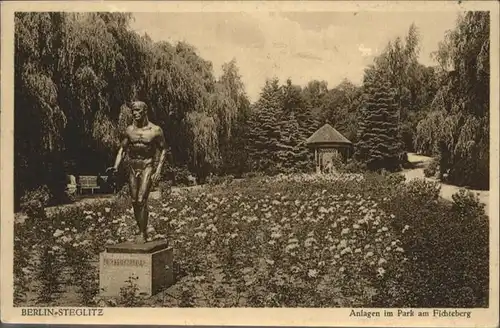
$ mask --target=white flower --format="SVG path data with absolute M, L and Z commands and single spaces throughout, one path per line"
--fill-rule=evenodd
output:
M 309 269 L 308 274 L 309 277 L 313 278 L 317 276 L 318 272 L 316 269 Z
M 278 232 L 274 232 L 271 234 L 271 238 L 276 239 L 277 239 L 281 238 L 282 234 Z
M 64 233 L 64 231 L 57 229 L 56 230 L 53 235 L 53 237 L 57 238 L 63 235 Z
M 339 248 L 343 248 L 347 246 L 347 242 L 344 238 L 343 240 L 341 240 L 338 246 Z

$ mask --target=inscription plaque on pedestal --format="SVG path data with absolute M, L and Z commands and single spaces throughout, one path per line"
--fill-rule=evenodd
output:
M 138 278 L 133 281 L 139 289 L 139 293 L 149 297 L 154 295 L 173 284 L 174 280 L 173 273 L 173 250 L 166 241 L 154 241 L 142 244 L 124 243 L 107 247 L 105 252 L 100 253 L 100 270 L 99 275 L 101 295 L 118 297 L 120 294 L 120 289 L 128 284 L 126 281 L 133 277 Z

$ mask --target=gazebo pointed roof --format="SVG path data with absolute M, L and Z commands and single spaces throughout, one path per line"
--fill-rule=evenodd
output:
M 330 124 L 325 124 L 320 128 L 306 140 L 306 144 L 310 146 L 313 145 L 326 145 L 330 144 L 333 145 L 343 144 L 347 144 L 352 145 L 351 141 L 350 141 L 334 128 Z

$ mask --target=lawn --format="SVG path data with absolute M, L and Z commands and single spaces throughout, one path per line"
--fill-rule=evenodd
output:
M 482 208 L 473 195 L 462 193 L 451 203 L 439 199 L 439 185 L 426 181 L 403 182 L 404 178 L 398 175 L 384 176 L 370 174 L 332 176 L 296 175 L 245 179 L 169 195 L 159 200 L 150 200 L 150 233 L 156 239 L 168 239 L 174 248 L 176 284 L 150 300 L 131 294 L 133 281 L 120 299 L 101 299 L 98 295 L 98 255 L 107 245 L 129 240 L 135 228 L 129 201 L 121 198 L 112 204 L 86 204 L 46 217 L 35 201 L 28 207 L 26 220 L 15 223 L 15 285 L 17 305 L 113 306 L 216 307 L 246 306 L 251 307 L 421 307 L 425 306 L 466 307 L 488 306 L 488 292 L 488 220 Z

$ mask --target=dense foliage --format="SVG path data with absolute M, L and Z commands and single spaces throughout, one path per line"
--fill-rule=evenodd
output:
M 439 50 L 435 55 L 439 65 L 439 88 L 432 104 L 432 111 L 418 124 L 415 144 L 418 150 L 425 153 L 438 155 L 440 159 L 439 168 L 441 177 L 446 174 L 448 181 L 454 184 L 482 188 L 489 188 L 489 106 L 489 81 L 490 77 L 489 54 L 489 32 L 490 28 L 488 12 L 470 12 L 459 19 L 456 29 L 450 31 L 440 45 Z
M 367 70 L 365 77 L 364 86 L 365 94 L 363 106 L 361 110 L 360 120 L 358 129 L 359 139 L 356 145 L 356 154 L 357 160 L 366 163 L 368 169 L 375 170 L 386 169 L 390 171 L 394 171 L 399 169 L 401 164 L 400 161 L 402 150 L 402 145 L 399 128 L 399 112 L 396 106 L 393 93 L 389 85 L 377 71 L 373 71 Z
M 364 109 L 369 107 L 365 96 L 371 97 L 370 104 L 381 103 L 380 94 L 367 85 L 357 86 L 346 80 L 330 89 L 325 81 L 312 80 L 303 88 L 288 80 L 282 84 L 274 77 L 265 82 L 258 100 L 250 105 L 235 59 L 225 64 L 219 77 L 214 76 L 212 64 L 198 55 L 195 48 L 185 43 L 153 42 L 147 35 L 141 36 L 129 28 L 131 14 L 112 13 L 17 13 L 15 19 L 15 195 L 16 203 L 28 191 L 47 185 L 52 202 L 70 201 L 64 193 L 65 174 L 98 174 L 112 163 L 123 128 L 130 123 L 130 111 L 127 105 L 131 100 L 140 99 L 149 104 L 151 120 L 163 127 L 171 153 L 171 161 L 164 171 L 163 180 L 183 181 L 192 173 L 202 182 L 210 174 L 241 176 L 251 171 L 270 173 L 312 170 L 312 155 L 305 145 L 305 140 L 325 123 L 329 123 L 352 142 L 357 143 L 367 125 Z M 379 76 L 374 85 L 386 85 L 391 90 L 397 115 L 398 142 L 402 142 L 406 151 L 416 151 L 439 158 L 439 176 L 455 184 L 488 188 L 489 174 L 489 17 L 487 13 L 469 12 L 459 19 L 456 28 L 446 35 L 436 55 L 438 67 L 427 67 L 418 63 L 420 35 L 416 26 L 411 25 L 406 36 L 391 41 L 366 72 L 376 71 Z M 381 145 L 396 148 L 396 142 L 390 141 Z
M 269 174 L 284 173 L 289 173 L 294 171 L 303 172 L 311 170 L 313 164 L 312 153 L 306 146 L 305 141 L 319 126 L 319 122 L 313 116 L 300 87 L 293 85 L 290 79 L 281 87 L 277 78 L 272 79 L 267 80 L 259 99 L 254 105 L 252 115 L 248 123 L 248 147 L 249 159 L 252 165 L 252 169 L 256 171 L 263 171 Z M 307 92 L 307 88 L 303 91 Z
M 163 128 L 172 153 L 173 166 L 186 168 L 202 177 L 219 168 L 232 166 L 226 161 L 239 145 L 242 133 L 236 126 L 248 110 L 249 104 L 235 62 L 231 61 L 223 66 L 223 73 L 217 80 L 213 75 L 211 63 L 200 58 L 193 47 L 184 43 L 173 45 L 166 42 L 153 42 L 146 36 L 140 36 L 128 28 L 131 15 L 118 13 L 17 13 L 15 19 L 15 46 L 16 50 L 15 75 L 15 180 L 17 201 L 27 191 L 47 184 L 55 200 L 62 201 L 66 174 L 98 174 L 112 163 L 124 127 L 130 123 L 130 111 L 126 104 L 135 99 L 143 100 L 150 106 L 150 119 Z
M 119 299 L 102 299 L 98 297 L 97 275 L 98 255 L 106 245 L 125 241 L 131 237 L 135 228 L 129 203 L 125 200 L 110 204 L 75 207 L 51 217 L 45 216 L 39 200 L 30 203 L 24 216 L 16 220 L 15 251 L 14 258 L 16 305 L 154 306 L 175 307 L 209 306 L 216 307 L 244 306 L 263 307 L 475 307 L 488 306 L 488 219 L 476 197 L 468 193 L 455 194 L 453 203 L 439 201 L 439 188 L 437 184 L 418 180 L 407 184 L 400 175 L 281 175 L 235 181 L 172 195 L 151 203 L 151 225 L 148 230 L 155 238 L 171 240 L 174 249 L 176 284 L 152 299 L 144 300 L 138 296 L 133 280 L 123 282 L 124 290 Z
M 417 124 L 425 115 L 428 111 L 437 91 L 438 85 L 435 67 L 426 67 L 418 62 L 420 47 L 419 43 L 421 37 L 416 26 L 413 23 L 409 28 L 408 32 L 405 38 L 397 37 L 394 41 L 389 42 L 384 52 L 375 59 L 374 65 L 384 79 L 389 82 L 389 87 L 393 89 L 396 106 L 399 111 L 399 123 L 401 131 L 401 135 L 406 151 L 414 151 L 413 141 L 415 138 L 415 132 Z

